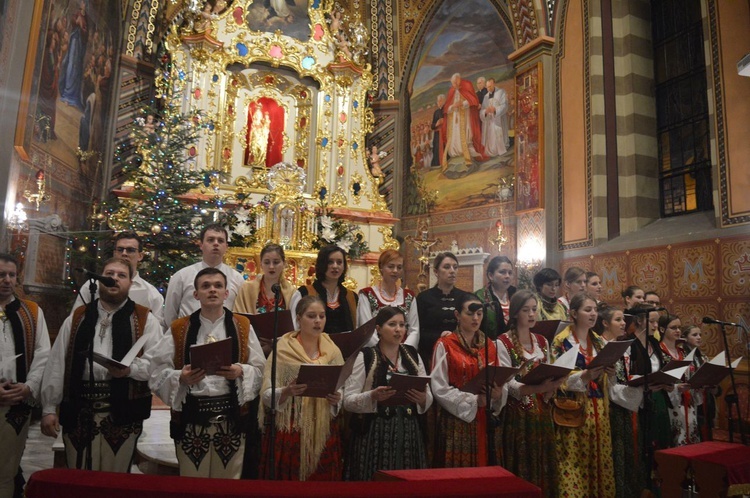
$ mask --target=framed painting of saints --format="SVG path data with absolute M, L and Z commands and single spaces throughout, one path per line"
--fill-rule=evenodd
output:
M 412 172 L 420 177 L 416 183 L 430 186 L 435 192 L 434 212 L 442 212 L 487 206 L 501 202 L 500 189 L 513 174 L 515 157 L 515 104 L 514 66 L 507 56 L 515 50 L 512 34 L 508 27 L 510 22 L 490 0 L 465 0 L 461 2 L 444 2 L 435 8 L 435 14 L 425 29 L 409 75 L 410 93 L 409 106 L 410 110 L 409 129 Z M 408 187 L 405 191 L 405 215 L 420 215 L 422 193 Z
M 30 162 L 35 157 L 55 158 L 53 163 L 71 171 L 70 178 L 75 179 L 67 184 L 74 196 L 80 191 L 88 197 L 91 193 L 91 186 L 96 183 L 108 142 L 111 102 L 116 91 L 115 81 L 121 41 L 121 9 L 113 8 L 110 0 L 35 0 L 15 138 L 15 147 L 22 160 Z

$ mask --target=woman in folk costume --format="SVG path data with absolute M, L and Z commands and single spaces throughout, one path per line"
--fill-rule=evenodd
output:
M 429 371 L 431 369 L 432 361 L 432 354 L 436 342 L 443 332 L 455 330 L 457 323 L 457 304 L 461 296 L 465 291 L 459 289 L 455 286 L 458 270 L 458 259 L 452 252 L 440 252 L 434 257 L 433 268 L 437 281 L 436 285 L 419 293 L 416 300 L 418 308 L 420 333 L 418 350 Z
M 355 327 L 357 319 L 357 294 L 343 286 L 347 270 L 347 254 L 341 247 L 330 245 L 321 249 L 318 253 L 315 265 L 315 280 L 312 284 L 299 287 L 298 291 L 294 293 L 291 300 L 290 309 L 295 310 L 298 302 L 304 297 L 308 295 L 320 297 L 324 301 L 326 315 L 325 332 L 329 334 L 352 331 Z M 298 327 L 297 321 L 294 327 Z
M 268 456 L 270 448 L 269 431 L 275 430 L 274 461 L 275 478 L 282 480 L 310 480 L 331 481 L 340 480 L 342 476 L 342 447 L 337 418 L 342 398 L 341 390 L 331 394 L 325 398 L 303 397 L 307 385 L 295 383 L 302 364 L 341 365 L 343 360 L 340 350 L 323 331 L 327 320 L 324 302 L 318 296 L 306 296 L 300 300 L 295 310 L 299 330 L 284 334 L 277 343 L 276 392 L 276 419 L 274 428 L 264 426 L 268 410 L 260 410 L 259 417 L 260 427 L 264 431 L 261 467 L 260 472 L 261 478 L 268 478 L 270 474 Z M 269 409 L 271 404 L 271 376 L 273 360 L 267 362 L 261 391 L 263 404 Z
M 574 266 L 567 269 L 563 278 L 563 295 L 558 298 L 558 302 L 564 307 L 567 313 L 569 309 L 569 303 L 572 296 L 578 293 L 586 291 L 586 271 L 579 267 Z
M 476 295 L 486 304 L 485 313 L 482 325 L 482 329 L 493 341 L 508 329 L 510 299 L 516 291 L 516 287 L 510 285 L 513 274 L 513 263 L 505 256 L 495 256 L 489 262 L 486 273 L 488 281 L 486 286 L 476 291 Z
M 400 287 L 399 282 L 403 276 L 403 256 L 398 251 L 390 249 L 381 253 L 378 262 L 379 270 L 382 278 L 380 283 L 360 290 L 357 308 L 357 326 L 362 325 L 378 314 L 379 310 L 391 306 L 395 306 L 402 310 L 407 320 L 406 324 L 407 328 L 406 333 L 401 337 L 404 343 L 418 349 L 419 341 L 419 319 L 415 295 L 413 291 Z M 368 346 L 374 346 L 379 338 L 374 334 Z
M 296 289 L 284 276 L 285 264 L 285 256 L 284 249 L 279 245 L 272 242 L 263 247 L 260 253 L 260 264 L 262 272 L 260 278 L 244 283 L 239 291 L 234 304 L 234 312 L 248 314 L 261 314 L 275 311 L 277 307 L 273 286 L 278 284 L 280 288 L 278 310 L 284 310 L 289 309 L 292 297 Z M 265 354 L 269 355 L 271 348 L 271 341 L 263 338 L 259 338 Z
M 618 394 L 610 396 L 610 419 L 614 473 L 616 485 L 616 497 L 627 498 L 639 495 L 646 486 L 645 473 L 641 464 L 643 457 L 638 438 L 639 434 L 638 411 L 643 398 L 643 387 L 630 387 L 626 385 L 630 377 L 630 361 L 631 353 L 629 349 L 615 365 L 616 384 L 609 388 Z M 626 325 L 623 310 L 600 303 L 596 332 L 601 332 L 601 337 L 607 341 L 626 340 L 630 338 L 624 334 Z
M 585 291 L 595 297 L 597 303 L 601 302 L 601 298 L 603 289 L 603 286 L 601 278 L 596 272 L 588 271 L 585 274 L 586 282 L 585 287 Z
M 700 431 L 697 416 L 697 407 L 703 403 L 702 393 L 698 390 L 691 389 L 690 384 L 681 381 L 669 395 L 671 403 L 669 413 L 674 446 L 678 446 L 700 442 Z M 660 345 L 665 364 L 675 360 L 684 360 L 686 356 L 681 346 L 676 343 L 681 340 L 681 323 L 680 318 L 672 314 L 659 316 L 659 330 L 661 334 Z
M 498 365 L 497 347 L 493 341 L 485 345 L 486 336 L 480 329 L 483 316 L 483 305 L 477 296 L 470 293 L 463 293 L 458 300 L 455 313 L 458 323 L 456 330 L 437 340 L 434 350 L 431 388 L 438 405 L 437 423 L 433 467 L 471 467 L 488 465 L 488 453 L 487 428 L 488 418 L 485 393 L 471 394 L 460 389 L 488 365 Z M 498 414 L 507 396 L 507 387 L 493 384 L 491 391 L 491 409 Z
M 568 408 L 582 409 L 582 414 L 566 425 L 557 424 L 556 443 L 559 468 L 559 487 L 558 496 L 568 498 L 586 498 L 590 497 L 611 498 L 615 497 L 615 486 L 609 416 L 608 384 L 614 381 L 615 370 L 613 366 L 606 370 L 602 367 L 585 369 L 605 345 L 605 341 L 592 330 L 597 319 L 596 299 L 583 293 L 573 296 L 570 302 L 570 317 L 573 323 L 560 332 L 553 341 L 553 353 L 556 359 L 572 348 L 578 348 L 575 370 L 569 374 L 562 388 L 565 397 L 571 398 L 576 405 Z M 558 399 L 554 410 L 563 410 Z
M 557 300 L 557 295 L 561 282 L 561 277 L 557 271 L 551 268 L 543 268 L 533 276 L 533 282 L 536 289 L 539 304 L 537 319 L 541 321 L 552 320 L 568 320 L 568 313 L 565 307 Z
M 380 309 L 376 318 L 376 328 L 379 339 L 375 346 L 363 349 L 359 354 L 344 390 L 344 408 L 355 415 L 350 422 L 351 440 L 347 454 L 344 476 L 344 480 L 370 480 L 376 470 L 422 469 L 426 467 L 424 436 L 418 416 L 426 411 L 432 403 L 432 395 L 426 385 L 423 391 L 409 390 L 403 403 L 396 405 L 386 403 L 397 392 L 388 385 L 394 373 L 425 377 L 426 372 L 415 347 L 401 342 L 406 332 L 405 314 L 400 308 L 388 306 Z
M 703 402 L 702 407 L 697 410 L 697 417 L 702 441 L 712 441 L 712 435 L 713 421 L 716 414 L 716 396 L 721 395 L 721 388 L 718 386 L 706 387 L 701 390 L 703 397 Z M 682 337 L 685 341 L 683 348 L 687 355 L 695 349 L 693 364 L 691 367 L 692 374 L 710 359 L 701 351 L 700 347 L 702 344 L 702 331 L 700 327 L 696 325 L 688 325 L 683 327 L 682 332 Z
M 536 322 L 537 308 L 537 298 L 530 290 L 520 290 L 510 299 L 509 330 L 498 338 L 498 352 L 501 366 L 524 367 L 517 376 L 508 382 L 509 400 L 500 415 L 502 465 L 518 476 L 542 488 L 544 496 L 550 497 L 555 496 L 557 488 L 557 460 L 555 444 L 555 430 L 549 403 L 552 396 L 565 379 L 548 379 L 539 385 L 525 385 L 518 380 L 541 363 L 548 363 L 550 359 L 549 345 L 543 336 L 530 331 Z
M 260 253 L 260 264 L 262 272 L 260 278 L 246 282 L 241 288 L 234 304 L 234 311 L 239 313 L 254 314 L 273 312 L 276 308 L 273 286 L 279 284 L 281 291 L 278 307 L 279 310 L 289 309 L 292 296 L 296 290 L 284 276 L 286 266 L 284 249 L 280 245 L 273 243 L 269 243 L 263 247 Z

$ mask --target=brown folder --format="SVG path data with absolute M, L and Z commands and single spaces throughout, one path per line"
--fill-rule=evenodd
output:
M 393 406 L 409 404 L 411 403 L 406 396 L 407 391 L 414 389 L 422 392 L 430 381 L 430 376 L 418 376 L 394 373 L 391 378 L 388 385 L 392 388 L 396 390 L 396 394 L 384 401 L 377 403 L 381 406 Z
M 301 365 L 295 384 L 306 384 L 307 388 L 302 395 L 306 397 L 325 397 L 338 391 L 351 374 L 357 355 L 351 355 L 343 365 L 333 365 L 305 364 Z
M 538 385 L 550 378 L 556 380 L 567 376 L 573 369 L 557 365 L 551 364 L 541 363 L 520 379 L 520 382 L 527 385 Z
M 516 368 L 490 365 L 486 368 L 490 369 L 489 374 L 489 383 L 500 385 L 504 384 L 514 376 L 520 369 Z M 462 387 L 461 391 L 477 394 L 481 392 L 482 388 L 486 385 L 486 369 L 482 369 L 479 373 Z
M 259 339 L 261 338 L 269 340 L 273 339 L 274 324 L 275 318 L 275 312 L 266 312 L 268 313 L 256 314 L 235 313 L 246 317 L 249 319 L 254 330 Z M 288 332 L 293 331 L 294 327 L 291 310 L 279 310 L 277 337 L 280 337 Z
M 192 369 L 204 369 L 207 375 L 214 375 L 219 368 L 223 366 L 228 366 L 232 364 L 232 338 L 228 338 L 211 343 L 200 345 L 192 345 L 190 348 L 190 363 Z
M 375 330 L 375 316 L 373 318 L 361 326 L 350 332 L 346 332 L 334 334 L 329 334 L 329 338 L 333 341 L 340 350 L 345 359 L 359 352 L 359 350 L 367 344 Z
M 571 323 L 570 321 L 554 320 L 546 320 L 542 321 L 538 321 L 530 330 L 533 333 L 539 334 L 545 337 L 550 345 L 553 341 L 555 336 Z
M 615 364 L 625 353 L 632 343 L 633 339 L 629 340 L 617 341 L 608 342 L 602 350 L 598 352 L 595 358 L 587 365 L 586 369 L 591 369 L 603 366 L 605 368 Z

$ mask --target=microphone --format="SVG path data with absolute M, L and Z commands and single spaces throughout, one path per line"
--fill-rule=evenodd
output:
M 104 276 L 97 274 L 85 269 L 81 268 L 76 268 L 75 270 L 80 273 L 82 273 L 89 279 L 93 279 L 98 281 L 102 283 L 106 287 L 117 287 L 117 283 L 112 277 Z
M 281 288 L 279 283 L 276 283 L 272 285 L 272 289 L 271 289 L 275 296 L 278 296 L 281 292 Z
M 707 324 L 715 324 L 729 326 L 738 327 L 742 327 L 742 325 L 737 323 L 721 321 L 714 319 L 710 317 L 703 317 L 702 322 L 702 323 Z

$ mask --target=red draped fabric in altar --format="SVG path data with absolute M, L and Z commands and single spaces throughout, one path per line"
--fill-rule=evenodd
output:
M 267 112 L 270 120 L 270 128 L 266 150 L 265 166 L 269 168 L 282 161 L 283 133 L 284 132 L 285 120 L 284 108 L 280 106 L 276 100 L 266 97 L 262 97 L 250 103 L 247 112 L 247 130 L 245 156 L 245 164 L 251 164 L 250 138 L 252 134 L 253 126 L 253 116 L 256 110 L 258 101 L 261 105 L 263 114 Z
M 472 496 L 532 498 L 541 497 L 541 491 L 536 487 L 510 474 L 503 477 L 454 478 L 435 472 L 436 480 L 377 482 L 295 482 L 234 480 L 109 473 L 63 469 L 51 469 L 36 472 L 31 476 L 26 489 L 26 497 L 31 498 L 133 498 L 201 498 L 212 497 L 233 498 L 257 496 L 278 497 L 381 497 L 386 498 L 448 496 L 459 497 Z

